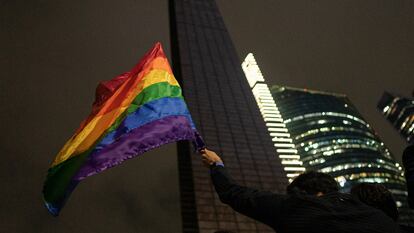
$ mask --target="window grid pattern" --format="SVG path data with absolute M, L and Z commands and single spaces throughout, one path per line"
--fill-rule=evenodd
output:
M 190 111 L 197 127 L 209 148 L 218 152 L 222 157 L 227 168 L 234 179 L 242 185 L 283 193 L 288 182 L 286 175 L 280 160 L 275 154 L 272 140 L 268 133 L 260 112 L 241 68 L 239 59 L 215 2 L 211 0 L 175 0 L 170 2 L 171 31 L 173 66 L 175 74 L 181 85 Z M 183 225 L 183 232 L 213 232 L 219 229 L 230 230 L 236 232 L 273 232 L 270 228 L 239 214 L 220 202 L 210 181 L 208 170 L 202 164 L 198 154 L 191 152 L 185 143 L 180 143 L 179 148 L 179 163 L 181 202 Z
M 267 85 L 259 67 L 252 53 L 249 53 L 241 65 L 246 77 L 261 113 L 273 142 L 276 149 L 275 157 L 278 154 L 290 183 L 296 176 L 305 171 L 305 169 L 295 147 L 295 146 L 280 112 Z

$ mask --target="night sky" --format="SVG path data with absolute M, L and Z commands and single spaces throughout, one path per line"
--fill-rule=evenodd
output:
M 18 0 L 12 1 L 2 0 L 0 4 L 0 49 L 1 69 L 0 96 L 1 106 L 0 177 L 2 188 L 0 192 L 0 230 L 6 232 L 178 232 L 181 226 L 179 212 L 177 164 L 174 144 L 164 147 L 85 180 L 74 192 L 59 218 L 52 218 L 42 205 L 41 188 L 49 165 L 59 150 L 89 112 L 97 82 L 111 78 L 130 69 L 153 43 L 161 40 L 169 57 L 168 1 L 52 1 L 38 0 L 28 1 Z M 414 1 L 303 1 L 258 0 L 254 1 L 219 0 L 218 4 L 241 59 L 249 52 L 253 52 L 268 83 L 342 93 L 347 95 L 377 132 L 398 160 L 405 144 L 398 134 L 376 109 L 376 105 L 383 91 L 387 90 L 409 96 L 414 88 Z
M 385 89 L 409 97 L 414 89 L 414 13 L 414 1 L 256 1 L 243 1 L 223 0 L 218 2 L 228 29 L 233 39 L 242 60 L 248 52 L 253 52 L 268 84 L 293 86 L 346 94 L 373 128 L 399 161 L 403 150 L 406 145 L 404 141 L 375 107 Z

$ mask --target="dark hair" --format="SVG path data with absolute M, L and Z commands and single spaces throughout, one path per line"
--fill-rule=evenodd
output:
M 291 194 L 299 192 L 304 192 L 311 195 L 315 195 L 320 192 L 324 194 L 332 192 L 337 192 L 339 189 L 338 184 L 335 179 L 331 176 L 327 174 L 319 172 L 313 171 L 309 171 L 304 173 L 303 173 L 294 179 L 287 187 L 287 194 Z
M 385 213 L 390 217 L 396 221 L 398 218 L 398 211 L 395 200 L 392 194 L 384 185 L 377 183 L 361 183 L 352 187 L 351 194 L 356 197 L 362 202 L 368 205 L 381 210 Z

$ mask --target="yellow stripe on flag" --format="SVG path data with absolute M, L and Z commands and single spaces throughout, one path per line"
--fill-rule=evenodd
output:
M 51 166 L 55 166 L 60 163 L 85 151 L 89 149 L 104 132 L 107 128 L 108 129 L 115 121 L 128 107 L 136 96 L 147 87 L 160 82 L 167 82 L 171 85 L 179 86 L 178 82 L 170 72 L 165 70 L 153 69 L 142 78 L 139 83 L 134 85 L 135 86 L 128 96 L 126 96 L 121 106 L 109 112 L 101 111 L 76 135 L 69 140 L 58 154 Z M 116 92 L 113 97 L 117 96 Z M 105 112 L 104 114 L 100 113 Z

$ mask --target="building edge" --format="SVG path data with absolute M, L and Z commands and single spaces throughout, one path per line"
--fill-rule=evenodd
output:
M 198 233 L 199 229 L 197 215 L 197 210 L 195 196 L 192 167 L 190 142 L 185 141 L 179 141 L 177 144 L 177 163 L 179 182 L 181 220 L 182 232 L 185 233 Z M 177 37 L 176 17 L 174 0 L 168 0 L 169 27 L 171 60 L 173 72 L 176 78 L 181 85 L 183 81 L 182 78 L 181 63 Z M 182 88 L 183 95 L 185 98 L 185 90 Z

